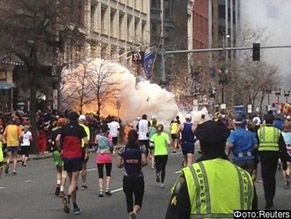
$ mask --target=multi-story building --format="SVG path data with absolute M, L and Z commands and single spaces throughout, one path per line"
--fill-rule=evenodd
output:
M 84 9 L 84 25 L 87 36 L 93 43 L 87 47 L 87 56 L 95 57 L 110 58 L 116 59 L 124 63 L 126 59 L 131 53 L 133 48 L 137 49 L 141 49 L 141 46 L 145 47 L 149 47 L 150 43 L 150 5 L 149 1 L 123 0 L 87 0 Z
M 208 1 L 202 0 L 195 0 L 193 8 L 193 49 L 205 49 L 209 47 L 209 32 L 208 28 L 209 24 L 208 15 Z M 199 94 L 202 96 L 208 94 L 209 84 L 209 53 L 195 53 L 191 55 L 191 73 L 193 80 L 193 91 L 192 91 L 194 95 Z
M 72 0 L 69 6 L 68 21 L 71 17 L 72 21 L 67 26 L 73 30 L 76 26 L 86 39 L 85 47 L 81 51 L 76 49 L 69 43 L 64 43 L 64 49 L 60 55 L 56 55 L 53 51 L 47 49 L 42 55 L 42 64 L 53 69 L 54 65 L 61 66 L 74 63 L 80 61 L 86 60 L 86 58 L 94 58 L 115 59 L 130 68 L 131 62 L 132 52 L 147 52 L 150 45 L 150 1 L 122 0 L 84 0 L 78 1 Z M 18 84 L 15 83 L 18 93 L 17 98 L 22 99 L 27 99 L 28 93 L 22 92 L 26 89 L 18 89 Z M 9 72 L 5 71 L 0 68 L 1 75 L 5 75 L 9 74 L 10 81 L 16 81 L 12 74 L 14 67 L 12 66 Z M 53 102 L 53 96 L 51 91 L 52 87 L 45 93 L 47 102 Z M 0 80 L 0 93 L 7 96 L 7 90 L 1 91 L 9 87 L 2 85 Z M 11 83 L 9 96 L 13 97 L 12 90 L 13 84 Z M 3 101 L 7 99 L 3 97 L 0 106 L 8 105 Z M 62 57 L 57 60 L 53 57 Z M 47 85 L 51 85 L 54 83 L 48 82 Z
M 240 27 L 240 0 L 221 0 L 217 1 L 213 0 L 209 0 L 210 7 L 212 8 L 211 21 L 212 32 L 210 40 L 213 48 L 219 48 L 234 47 L 236 46 L 237 34 Z M 231 82 L 232 73 L 233 69 L 233 61 L 236 55 L 236 51 L 225 51 L 221 51 L 212 54 L 212 66 L 215 70 L 216 74 L 215 80 L 216 80 L 217 87 L 221 88 L 221 92 L 217 92 L 216 99 L 216 103 L 220 103 L 225 102 L 228 108 L 233 105 L 233 98 L 230 94 L 232 93 Z M 218 71 L 222 68 L 222 72 Z M 228 75 L 223 74 L 226 72 Z
M 157 57 L 154 66 L 154 82 L 166 82 L 170 80 L 174 74 L 178 74 L 182 71 L 188 71 L 188 61 L 187 54 L 177 54 L 165 55 L 164 52 L 166 51 L 179 50 L 183 50 L 192 49 L 189 46 L 189 32 L 188 28 L 192 26 L 187 24 L 192 21 L 188 18 L 192 16 L 192 10 L 188 10 L 189 4 L 193 6 L 193 0 L 185 0 L 181 1 L 169 0 L 151 0 L 150 10 L 151 16 L 151 28 L 150 32 L 151 36 L 151 47 L 155 48 L 156 53 Z M 165 57 L 165 60 L 161 59 Z

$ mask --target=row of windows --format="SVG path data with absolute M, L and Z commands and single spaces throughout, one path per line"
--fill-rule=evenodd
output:
M 121 11 L 109 7 L 105 5 L 95 5 L 91 5 L 91 27 L 90 25 L 91 31 L 100 33 L 124 40 L 131 40 L 137 42 L 143 42 L 145 34 L 147 22 L 136 16 L 132 14 L 125 13 Z

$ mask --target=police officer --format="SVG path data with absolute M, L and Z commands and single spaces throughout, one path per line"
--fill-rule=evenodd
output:
M 183 169 L 181 174 L 174 186 L 172 190 L 172 194 L 166 214 L 165 219 L 196 218 L 210 218 L 214 217 L 225 218 L 233 218 L 233 212 L 235 209 L 240 210 L 251 210 L 254 191 L 254 186 L 250 174 L 246 171 L 229 161 L 225 153 L 225 144 L 230 132 L 228 128 L 221 123 L 213 121 L 208 121 L 198 126 L 195 133 L 201 144 L 202 156 L 192 165 Z
M 274 115 L 269 113 L 264 116 L 265 123 L 266 125 L 258 129 L 257 135 L 258 133 L 259 145 L 258 149 L 261 165 L 261 175 L 263 180 L 263 184 L 265 197 L 266 202 L 265 209 L 270 209 L 274 206 L 273 199 L 275 195 L 276 187 L 276 177 L 275 179 L 276 173 L 278 160 L 280 157 L 285 171 L 287 169 L 286 158 L 286 154 L 287 154 L 284 140 L 280 130 L 273 126 L 274 119 Z
M 253 152 L 257 147 L 257 140 L 255 135 L 249 131 L 242 127 L 243 121 L 244 123 L 244 118 L 240 114 L 236 115 L 234 120 L 235 128 L 227 139 L 228 152 L 233 152 L 233 163 L 239 166 L 248 171 L 251 175 L 253 174 L 254 162 L 254 157 Z

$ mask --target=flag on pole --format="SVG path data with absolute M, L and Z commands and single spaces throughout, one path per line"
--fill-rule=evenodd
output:
M 150 79 L 152 76 L 152 70 L 154 59 L 155 56 L 153 52 L 149 52 L 149 53 L 145 55 L 143 64 L 144 69 L 147 79 Z

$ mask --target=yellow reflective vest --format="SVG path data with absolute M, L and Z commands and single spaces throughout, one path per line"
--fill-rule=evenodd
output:
M 90 131 L 89 127 L 83 124 L 80 124 L 84 129 L 87 136 L 88 142 L 90 138 Z M 85 143 L 83 139 L 82 140 L 82 149 L 85 145 Z
M 259 128 L 257 132 L 259 140 L 259 146 L 258 151 L 279 151 L 279 144 L 278 146 L 279 138 L 281 133 L 280 130 L 272 126 L 267 126 Z
M 191 218 L 233 218 L 233 210 L 252 210 L 252 202 L 254 194 L 254 188 L 252 179 L 248 172 L 224 159 L 218 158 L 195 163 L 191 167 L 187 167 L 182 170 L 184 173 L 191 205 Z

